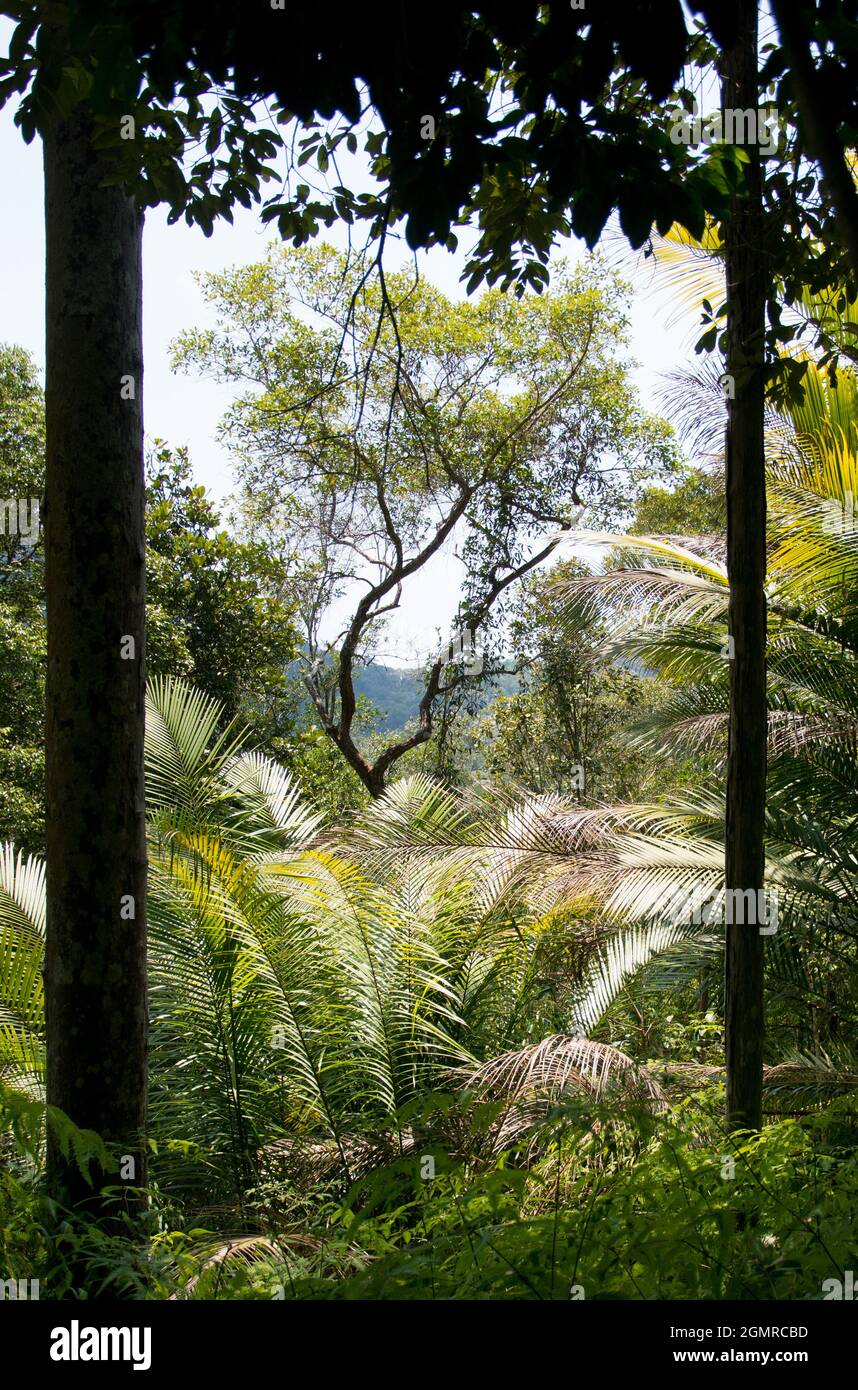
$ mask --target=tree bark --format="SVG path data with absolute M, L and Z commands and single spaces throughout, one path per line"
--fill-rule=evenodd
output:
M 729 626 L 734 646 L 730 680 L 730 709 L 726 807 L 725 883 L 728 890 L 763 889 L 765 868 L 764 823 L 766 796 L 766 512 L 764 439 L 766 259 L 762 242 L 761 168 L 758 145 L 750 143 L 744 191 L 733 199 L 725 236 L 728 313 L 728 371 L 734 382 L 726 436 L 728 574 L 730 583 Z M 730 1131 L 761 1126 L 764 1011 L 763 996 L 763 941 L 758 924 L 726 923 L 725 1010 L 727 1087 L 726 1118 Z M 757 0 L 734 0 L 738 20 L 736 44 L 724 52 L 722 98 L 724 110 L 758 109 Z
M 111 1173 L 110 1183 L 132 1187 L 145 1183 L 146 1047 L 146 867 L 143 760 L 145 676 L 144 621 L 145 554 L 142 395 L 142 216 L 123 189 L 99 186 L 105 171 L 93 146 L 91 117 L 80 107 L 45 133 L 47 383 L 46 566 L 48 641 L 46 734 L 47 858 L 46 1006 L 48 1103 L 63 1110 L 78 1126 L 94 1130 L 126 1160 L 122 1174 Z M 94 1196 L 73 1161 L 49 1138 L 48 1173 L 52 1193 L 74 1207 L 86 1202 L 102 1220 L 117 1208 Z

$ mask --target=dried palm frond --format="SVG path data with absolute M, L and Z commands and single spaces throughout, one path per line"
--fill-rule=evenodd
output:
M 764 1089 L 767 1096 L 779 1110 L 791 1104 L 792 1109 L 807 1109 L 808 1105 L 821 1105 L 848 1091 L 858 1089 L 858 1066 L 852 1057 L 841 1062 L 824 1055 L 796 1054 L 781 1063 L 764 1068 Z
M 412 1130 L 403 1128 L 395 1133 L 386 1132 L 377 1135 L 345 1134 L 340 1136 L 339 1144 L 322 1136 L 290 1135 L 272 1141 L 260 1152 L 260 1171 L 263 1182 L 280 1182 L 287 1180 L 306 1189 L 334 1174 L 347 1175 L 353 1182 L 376 1168 L 415 1151 L 417 1140 Z
M 463 1068 L 459 1073 L 459 1083 L 478 1095 L 496 1095 L 517 1101 L 539 1091 L 557 1099 L 567 1092 L 578 1093 L 599 1100 L 614 1090 L 651 1108 L 660 1109 L 664 1106 L 664 1093 L 654 1077 L 622 1052 L 606 1043 L 560 1034 L 503 1054 L 489 1061 Z
M 203 1260 L 198 1272 L 189 1279 L 180 1290 L 170 1295 L 170 1302 L 191 1297 L 204 1274 L 213 1269 L 223 1269 L 228 1275 L 230 1264 L 249 1266 L 271 1259 L 282 1260 L 284 1256 L 283 1245 L 311 1250 L 318 1248 L 319 1242 L 305 1233 L 278 1233 L 277 1241 L 261 1235 L 243 1235 L 225 1239 L 218 1237 L 221 1242 L 216 1249 L 205 1256 L 203 1248 L 197 1247 Z
M 858 1067 L 838 1064 L 829 1058 L 797 1055 L 778 1064 L 766 1065 L 763 1070 L 763 1089 L 768 1109 L 781 1109 L 782 1102 L 791 1100 L 795 1103 L 791 1108 L 797 1110 L 806 1109 L 809 1103 L 822 1104 L 839 1094 L 858 1088 Z M 724 1080 L 726 1073 L 725 1066 L 687 1062 L 650 1062 L 649 1066 L 670 1093 L 675 1090 L 685 1093 L 701 1089 L 707 1084 Z

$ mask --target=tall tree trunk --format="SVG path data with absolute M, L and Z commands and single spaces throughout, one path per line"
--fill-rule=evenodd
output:
M 729 745 L 726 808 L 725 882 L 728 890 L 762 890 L 765 879 L 764 822 L 766 791 L 766 607 L 764 589 L 766 562 L 766 516 L 764 434 L 764 348 L 766 265 L 762 242 L 761 170 L 758 144 L 747 144 L 746 188 L 734 199 L 725 232 L 728 307 L 728 371 L 733 379 L 726 440 L 728 569 L 730 584 L 729 624 L 735 650 L 731 661 Z M 725 1018 L 727 1085 L 727 1123 L 730 1130 L 759 1127 L 762 1119 L 763 1008 L 763 942 L 758 925 L 734 921 L 726 926 Z M 734 0 L 738 22 L 736 45 L 724 52 L 722 98 L 724 111 L 758 109 L 757 0 Z
M 146 867 L 143 764 L 144 694 L 144 495 L 142 400 L 142 216 L 122 189 L 99 187 L 105 171 L 93 147 L 91 117 L 80 107 L 45 134 L 47 383 L 46 577 L 48 640 L 46 740 L 47 846 L 47 934 L 45 967 L 48 1101 L 128 1157 L 111 1182 L 134 1186 L 145 1181 L 146 1041 Z M 72 1158 L 66 1159 L 53 1139 L 48 1149 L 51 1190 L 73 1206 L 94 1198 Z M 96 1213 L 106 1219 L 108 1206 L 97 1202 Z

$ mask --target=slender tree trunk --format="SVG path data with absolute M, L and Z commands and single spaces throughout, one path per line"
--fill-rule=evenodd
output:
M 730 722 L 726 809 L 725 883 L 728 890 L 761 890 L 765 881 L 764 821 L 766 794 L 766 607 L 764 589 L 766 562 L 766 516 L 764 436 L 764 330 L 766 271 L 761 229 L 761 173 L 758 145 L 747 144 L 746 190 L 734 199 L 725 235 L 728 306 L 728 370 L 733 379 L 726 440 L 728 569 L 730 584 L 729 625 L 735 650 L 730 665 Z M 763 1004 L 763 939 L 756 924 L 729 921 L 726 928 L 725 1012 L 728 1126 L 731 1130 L 761 1126 L 764 1011 Z M 724 53 L 722 99 L 724 110 L 758 109 L 757 0 L 734 0 L 739 23 L 736 45 Z
M 128 1156 L 110 1183 L 134 1186 L 145 1181 L 146 1033 L 146 867 L 143 765 L 144 691 L 144 495 L 142 409 L 142 217 L 122 189 L 98 187 L 104 171 L 93 147 L 91 117 L 81 108 L 55 125 L 44 137 L 47 279 L 47 384 L 46 576 L 48 639 L 46 742 L 47 818 L 47 936 L 45 964 L 48 1102 Z M 74 1206 L 94 1197 L 74 1163 L 49 1144 L 49 1180 L 53 1193 Z M 107 1218 L 108 1207 L 97 1202 L 94 1214 Z

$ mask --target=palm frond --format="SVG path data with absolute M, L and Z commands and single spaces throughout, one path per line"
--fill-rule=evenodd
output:
M 459 1076 L 461 1084 L 478 1095 L 499 1096 L 516 1102 L 535 1092 L 543 1092 L 554 1098 L 576 1092 L 600 1101 L 613 1091 L 657 1109 L 664 1106 L 664 1094 L 659 1084 L 646 1068 L 637 1065 L 626 1055 L 610 1045 L 568 1035 L 554 1035 L 470 1068 L 464 1068 Z
M 25 856 L 10 843 L 0 845 L 0 1080 L 33 1099 L 42 1099 L 45 1067 L 43 1014 L 44 1006 L 42 970 L 44 955 L 45 909 L 45 867 L 42 859 Z

